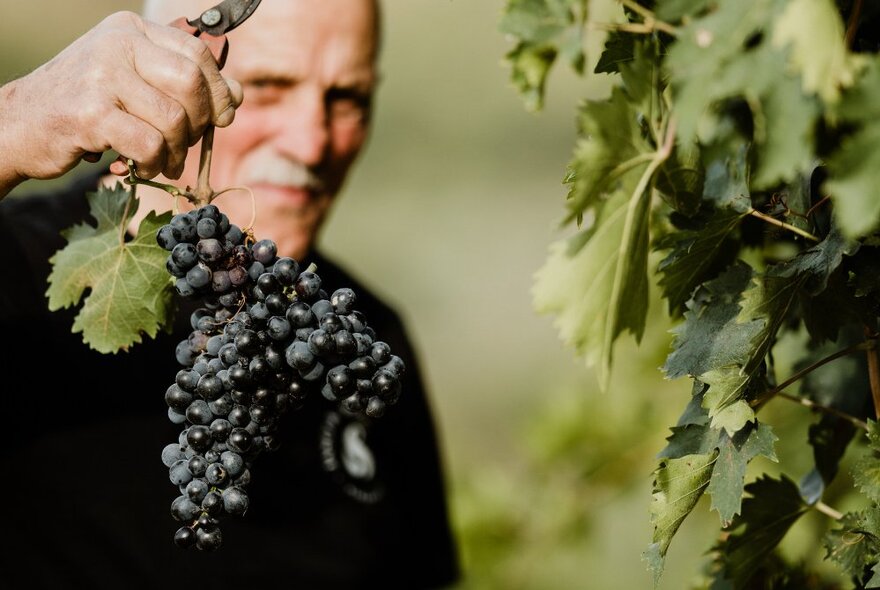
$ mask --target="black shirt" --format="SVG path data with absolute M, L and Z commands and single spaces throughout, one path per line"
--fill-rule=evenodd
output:
M 163 333 L 116 355 L 102 355 L 88 348 L 71 328 L 76 309 L 49 313 L 45 295 L 51 255 L 66 244 L 58 232 L 89 217 L 84 193 L 94 189 L 95 179 L 86 177 L 59 195 L 6 199 L 0 203 L 0 412 L 0 466 L 4 474 L 0 488 L 0 588 L 295 588 L 299 589 L 434 588 L 452 583 L 458 576 L 457 558 L 449 526 L 435 432 L 416 359 L 399 317 L 341 268 L 316 253 L 312 258 L 327 290 L 350 286 L 358 295 L 357 308 L 407 366 L 400 401 L 377 420 L 343 416 L 319 395 L 283 419 L 280 450 L 261 455 L 253 465 L 249 509 L 245 517 L 222 520 L 223 547 L 211 553 L 180 549 L 171 541 L 178 524 L 170 516 L 170 504 L 179 494 L 159 456 L 164 446 L 176 441 L 182 427 L 170 423 L 163 396 L 178 370 L 174 348 L 190 331 L 188 312 L 182 308 L 172 334 Z

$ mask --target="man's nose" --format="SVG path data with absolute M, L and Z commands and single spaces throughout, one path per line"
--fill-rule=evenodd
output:
M 312 168 L 319 166 L 323 161 L 328 150 L 329 136 L 327 114 L 322 93 L 315 91 L 300 93 L 295 100 L 285 103 L 276 115 L 275 125 L 277 130 L 274 141 L 276 147 L 281 154 Z

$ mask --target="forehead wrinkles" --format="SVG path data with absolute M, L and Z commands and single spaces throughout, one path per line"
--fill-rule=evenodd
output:
M 298 18 L 295 10 L 276 15 L 273 25 L 264 27 L 243 27 L 230 33 L 230 52 L 225 72 L 244 81 L 256 77 L 290 78 L 294 81 L 308 79 L 330 86 L 338 84 L 349 85 L 368 85 L 373 83 L 376 42 L 370 22 L 352 15 L 348 18 L 333 15 L 332 11 L 308 8 L 308 18 Z
M 337 21 L 351 17 L 360 22 L 370 31 L 373 56 L 374 60 L 381 43 L 382 28 L 380 0 L 264 0 L 248 21 L 260 21 L 268 12 L 272 12 L 276 7 L 300 9 L 308 18 L 320 13 L 324 7 L 323 15 Z M 221 0 L 143 0 L 141 13 L 145 18 L 161 24 L 168 23 L 182 16 L 192 19 L 216 4 Z

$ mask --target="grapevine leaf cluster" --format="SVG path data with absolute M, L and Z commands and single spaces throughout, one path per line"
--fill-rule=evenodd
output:
M 69 243 L 51 258 L 52 269 L 47 294 L 50 310 L 72 307 L 85 298 L 72 326 L 75 333 L 82 333 L 84 342 L 99 352 L 112 353 L 140 342 L 144 334 L 152 338 L 170 323 L 173 310 L 173 290 L 165 269 L 167 254 L 156 242 L 155 235 L 158 229 L 170 220 L 170 212 L 159 216 L 152 212 L 141 222 L 137 236 L 129 240 L 126 233 L 129 222 L 137 209 L 137 199 L 122 185 L 118 184 L 113 188 L 103 187 L 88 196 L 91 216 L 97 224 L 81 223 L 61 233 Z
M 607 98 L 583 100 L 576 116 L 578 139 L 563 182 L 568 186 L 564 222 L 575 227 L 573 235 L 551 245 L 548 260 L 536 274 L 534 300 L 537 311 L 554 315 L 561 338 L 596 368 L 601 389 L 608 389 L 616 340 L 627 331 L 639 342 L 646 328 L 651 283 L 657 284 L 671 318 L 677 321 L 663 372 L 668 379 L 689 377 L 691 394 L 658 459 L 650 512 L 655 534 L 644 556 L 658 584 L 673 535 L 707 492 L 724 534 L 711 550 L 711 588 L 756 588 L 808 577 L 775 554 L 780 541 L 804 513 L 817 511 L 829 517 L 825 556 L 859 587 L 880 587 L 880 463 L 875 418 L 880 414 L 880 358 L 876 347 L 880 325 L 880 201 L 875 192 L 880 183 L 880 11 L 871 4 L 846 0 L 619 0 L 619 17 L 610 23 L 596 23 L 580 0 L 508 0 L 500 28 L 517 43 L 508 56 L 512 80 L 530 108 L 540 107 L 555 57 L 564 54 L 575 72 L 584 75 L 586 55 L 570 43 L 600 30 L 609 31 L 593 73 L 611 76 L 613 84 Z M 786 464 L 775 452 L 777 436 L 760 411 L 780 399 L 814 409 L 806 440 L 814 466 L 797 481 L 788 475 L 749 477 L 749 466 L 757 457 Z M 852 440 L 866 441 L 858 432 L 868 432 L 869 452 L 848 476 L 863 508 L 844 515 L 826 503 L 828 488 L 838 475 Z M 794 367 L 778 366 L 774 352 L 781 340 L 800 348 Z

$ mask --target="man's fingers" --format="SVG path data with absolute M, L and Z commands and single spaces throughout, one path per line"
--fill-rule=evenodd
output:
M 220 73 L 214 57 L 206 45 L 195 37 L 181 30 L 144 21 L 145 33 L 148 39 L 159 46 L 186 57 L 200 69 L 205 82 L 210 100 L 211 114 L 211 123 L 221 127 L 229 125 L 234 117 L 234 109 L 241 101 L 237 102 L 227 82 Z
M 211 96 L 201 69 L 196 64 L 186 57 L 146 41 L 136 45 L 133 49 L 134 66 L 135 72 L 145 82 L 173 99 L 186 110 L 189 137 L 200 136 L 204 128 L 211 120 L 212 113 Z M 128 88 L 120 86 L 129 94 Z
M 101 121 L 99 127 L 94 133 L 105 139 L 97 148 L 89 147 L 89 151 L 104 151 L 112 149 L 128 158 L 132 159 L 137 165 L 139 175 L 145 178 L 153 178 L 167 168 L 168 149 L 164 138 L 161 132 L 151 125 L 131 114 L 118 109 L 108 111 Z
M 136 75 L 121 78 L 120 82 L 126 85 L 127 91 L 124 96 L 119 98 L 124 110 L 158 130 L 162 134 L 167 152 L 164 173 L 171 178 L 178 178 L 182 172 L 188 148 L 197 136 L 198 131 L 192 124 L 186 107 L 149 84 Z

